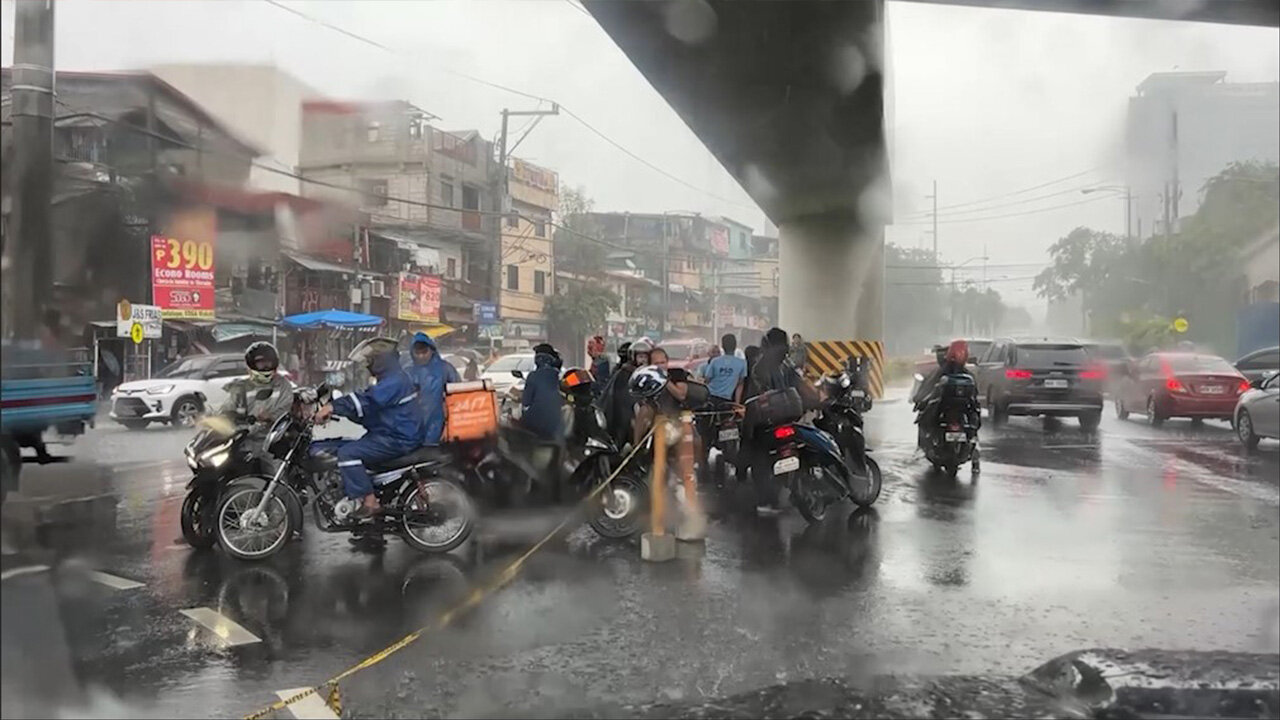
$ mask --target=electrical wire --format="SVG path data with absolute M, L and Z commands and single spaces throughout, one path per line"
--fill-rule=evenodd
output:
M 1101 190 L 1096 182 L 1080 186 L 1074 186 L 1063 190 L 1005 203 L 962 210 L 956 210 L 945 212 L 939 210 L 939 217 L 943 219 L 951 219 L 958 215 L 962 216 L 974 213 L 980 213 L 1000 210 L 1021 205 L 1038 202 L 1042 200 L 1065 195 L 1081 193 L 1087 191 Z M 924 217 L 931 217 L 933 212 L 929 212 Z
M 1037 214 L 1080 205 L 1111 199 L 1111 195 L 1102 195 L 1102 196 L 1090 198 L 1078 201 L 1013 213 L 983 217 L 939 220 L 937 224 L 951 224 L 988 221 Z M 899 225 L 927 225 L 932 224 L 932 220 L 895 223 Z
M 984 204 L 992 201 L 1015 196 L 1054 185 L 1069 180 L 1075 179 L 1106 168 L 1108 166 L 1098 166 L 1084 171 L 1061 177 L 1039 184 L 1004 193 L 998 194 L 981 199 L 941 206 L 935 209 L 939 211 Z M 925 216 L 932 215 L 933 209 L 917 213 Z

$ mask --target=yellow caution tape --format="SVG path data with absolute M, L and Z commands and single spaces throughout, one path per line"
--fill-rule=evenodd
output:
M 569 522 L 577 516 L 576 510 L 569 513 L 545 536 L 507 566 L 487 587 L 474 589 L 465 599 L 440 615 L 433 623 L 414 631 L 392 644 L 317 686 L 309 688 L 245 716 L 245 720 L 260 720 L 270 714 L 294 704 L 311 695 L 320 693 L 321 688 L 330 688 L 325 700 L 337 715 L 341 715 L 341 703 L 338 687 L 340 681 L 377 664 L 416 641 L 431 630 L 438 631 L 446 627 L 459 616 L 477 606 L 484 598 L 502 588 L 515 579 L 525 562 L 567 527 Z M 647 436 L 636 445 L 607 479 L 601 482 L 580 501 L 579 505 L 589 502 L 602 492 L 621 472 L 646 444 Z

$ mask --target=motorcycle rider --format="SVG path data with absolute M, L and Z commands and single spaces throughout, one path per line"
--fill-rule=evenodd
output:
M 967 340 L 954 339 L 940 355 L 938 366 L 921 383 L 913 399 L 917 413 L 921 413 L 918 419 L 919 443 L 922 447 L 926 429 L 936 424 L 938 404 L 929 402 L 940 386 L 940 382 L 945 376 L 962 374 L 974 379 L 967 366 L 969 355 Z M 970 422 L 976 427 L 980 427 L 981 415 L 976 410 L 970 414 Z M 975 451 L 971 464 L 973 472 L 978 472 L 980 468 L 979 456 Z
M 587 353 L 591 361 L 590 368 L 593 379 L 593 392 L 597 397 L 601 395 L 608 382 L 611 369 L 609 360 L 605 350 L 605 342 L 603 336 L 597 335 L 588 340 Z
M 630 441 L 634 415 L 635 402 L 629 391 L 629 385 L 632 374 L 638 369 L 649 364 L 650 345 L 643 338 L 621 349 L 623 360 L 612 374 L 598 403 L 606 416 L 609 434 L 620 449 Z
M 521 398 L 521 425 L 543 441 L 559 441 L 563 435 L 562 398 L 559 385 L 559 369 L 562 363 L 556 349 L 548 343 L 541 343 L 533 348 L 535 355 L 535 369 L 526 376 Z
M 289 380 L 278 372 L 280 361 L 279 353 L 271 343 L 260 341 L 252 344 L 247 348 L 244 357 L 248 377 L 232 381 L 224 387 L 230 396 L 218 410 L 217 415 L 230 422 L 232 426 L 247 424 L 250 429 L 250 446 L 258 459 L 262 456 L 261 442 L 272 424 L 292 407 L 293 393 Z
M 760 355 L 751 372 L 750 380 L 754 396 L 769 391 L 796 388 L 806 408 L 818 407 L 820 401 L 816 389 L 804 380 L 800 370 L 788 359 L 791 349 L 786 332 L 775 326 L 767 332 L 762 341 Z M 757 514 L 771 517 L 779 512 L 778 503 L 779 487 L 769 471 L 767 456 L 760 454 L 760 450 L 752 449 L 751 473 L 757 496 Z
M 417 387 L 419 401 L 424 413 L 424 426 L 423 445 L 434 446 L 440 443 L 445 423 L 445 397 L 447 384 L 460 382 L 459 374 L 453 365 L 441 357 L 433 339 L 426 332 L 417 332 L 413 337 L 411 345 L 412 366 L 405 368 Z
M 319 409 L 315 417 L 316 422 L 323 422 L 335 414 L 358 423 L 366 428 L 366 433 L 359 439 L 340 443 L 337 450 L 338 465 L 347 498 L 362 503 L 354 514 L 357 520 L 379 513 L 381 508 L 365 465 L 388 460 L 410 453 L 422 444 L 425 420 L 414 381 L 401 367 L 395 340 L 381 337 L 362 341 L 348 357 L 354 365 L 367 369 L 376 381 L 369 388 L 336 398 Z

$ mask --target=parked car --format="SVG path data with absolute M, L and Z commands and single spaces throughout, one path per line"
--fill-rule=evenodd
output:
M 684 339 L 661 342 L 657 345 L 667 351 L 669 362 L 669 367 L 687 369 L 698 360 L 704 360 L 709 357 L 711 345 L 708 341 L 701 339 Z
M 1233 424 L 1241 443 L 1249 450 L 1256 448 L 1262 438 L 1280 438 L 1280 372 L 1271 372 L 1259 379 L 1252 382 L 1250 390 L 1240 395 L 1234 411 Z
M 1075 340 L 1002 338 L 995 340 L 977 364 L 977 380 L 993 423 L 1000 426 L 1011 415 L 1033 416 L 1076 417 L 1084 430 L 1092 431 L 1099 426 L 1103 405 L 1103 389 L 1107 376 L 1107 369 L 1091 357 L 1081 342 Z
M 1280 371 L 1280 346 L 1256 350 L 1243 356 L 1233 364 L 1250 382 L 1258 380 L 1271 373 Z
M 191 427 L 207 409 L 218 409 L 229 397 L 224 387 L 234 380 L 247 377 L 243 353 L 229 354 L 207 354 L 186 356 L 165 367 L 150 379 L 127 382 L 116 387 L 112 392 L 110 417 L 128 429 L 139 430 L 154 422 L 184 427 Z M 283 368 L 278 372 L 287 377 L 287 372 Z
M 1124 420 L 1131 413 L 1145 414 L 1151 426 L 1159 426 L 1170 417 L 1187 417 L 1197 421 L 1206 418 L 1232 420 L 1238 397 L 1250 389 L 1249 381 L 1226 360 L 1218 356 L 1188 352 L 1155 352 L 1128 366 L 1123 382 L 1118 385 L 1114 401 L 1117 417 Z

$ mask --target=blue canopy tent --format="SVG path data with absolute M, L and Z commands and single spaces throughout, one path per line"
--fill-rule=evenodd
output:
M 302 329 L 318 329 L 322 328 L 343 329 L 371 329 L 381 326 L 384 322 L 383 318 L 375 316 L 347 311 L 333 309 L 299 314 L 285 317 L 281 321 L 284 325 Z

